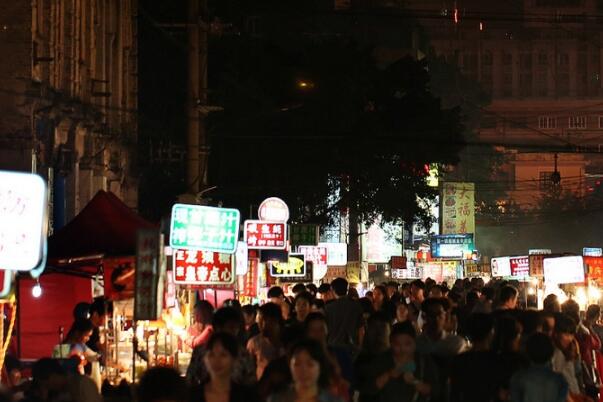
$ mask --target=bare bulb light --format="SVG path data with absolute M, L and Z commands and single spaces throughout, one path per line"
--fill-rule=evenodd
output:
M 40 284 L 38 283 L 36 283 L 32 289 L 32 295 L 34 298 L 38 298 L 41 297 L 42 293 L 42 288 Z

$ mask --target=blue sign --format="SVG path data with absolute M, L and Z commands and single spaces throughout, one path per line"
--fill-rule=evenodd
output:
M 584 247 L 586 248 L 583 248 L 583 256 L 590 257 L 602 257 L 603 255 L 603 248 Z
M 460 259 L 470 259 L 475 247 L 473 234 L 451 234 L 449 235 L 436 235 L 431 238 L 431 254 L 433 258 Z

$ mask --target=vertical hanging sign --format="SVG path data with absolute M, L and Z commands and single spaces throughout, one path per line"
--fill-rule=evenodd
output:
M 442 223 L 441 234 L 471 234 L 475 233 L 475 187 L 474 183 L 448 182 L 443 184 L 442 204 Z
M 163 236 L 157 229 L 140 229 L 137 234 L 137 238 L 135 283 L 134 320 L 155 320 L 159 318 L 161 313 L 163 298 L 162 275 L 166 265 L 161 261 L 164 259 L 163 252 Z

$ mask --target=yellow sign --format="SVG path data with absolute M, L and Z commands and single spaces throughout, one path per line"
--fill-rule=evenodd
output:
M 441 201 L 442 209 L 442 234 L 462 234 L 475 233 L 475 187 L 474 183 L 447 182 L 443 184 L 443 192 Z
M 276 262 L 272 264 L 273 268 L 272 276 L 304 276 L 306 273 L 304 267 L 305 263 L 302 259 L 294 257 L 290 257 L 287 262 Z
M 346 266 L 347 275 L 347 279 L 349 283 L 360 283 L 361 269 L 360 262 L 349 262 Z

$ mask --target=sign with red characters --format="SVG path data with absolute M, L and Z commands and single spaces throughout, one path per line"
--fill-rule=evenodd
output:
M 174 272 L 174 282 L 178 284 L 197 285 L 228 285 L 233 283 L 235 275 L 232 260 L 232 256 L 229 254 L 218 253 L 199 250 L 179 250 L 174 250 L 173 262 L 174 261 L 173 274 Z
M 595 281 L 599 283 L 603 283 L 603 257 L 584 257 L 584 264 L 587 266 L 588 278 Z
M 306 261 L 314 263 L 314 267 L 319 266 L 327 266 L 327 259 L 328 253 L 326 247 L 316 246 L 299 246 L 298 249 L 299 252 L 305 255 Z
M 251 220 L 246 220 L 244 226 L 244 240 L 249 249 L 268 249 L 281 250 L 287 248 L 287 227 L 286 223 L 269 221 Z

